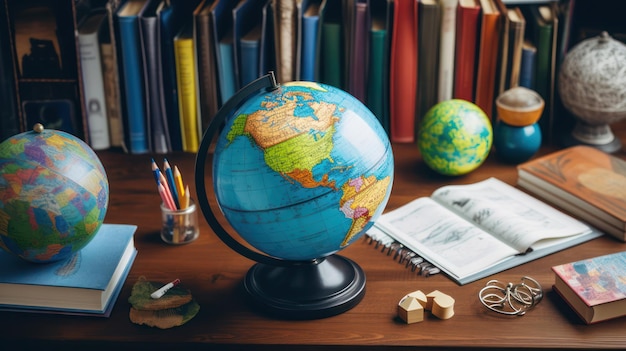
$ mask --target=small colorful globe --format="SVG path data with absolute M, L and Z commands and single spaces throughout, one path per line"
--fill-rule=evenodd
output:
M 418 147 L 425 163 L 436 172 L 446 175 L 454 176 L 466 174 L 478 168 L 486 159 L 489 154 L 493 140 L 493 132 L 491 122 L 485 113 L 476 105 L 468 101 L 457 99 L 453 99 L 438 103 L 427 112 L 420 124 L 418 136 Z
M 270 256 L 284 260 L 307 261 L 328 256 L 346 247 L 360 237 L 383 211 L 391 193 L 394 170 L 392 149 L 385 131 L 378 120 L 364 104 L 344 91 L 327 85 L 309 82 L 293 82 L 283 84 L 271 91 L 261 91 L 246 98 L 240 107 L 233 111 L 217 140 L 213 161 L 213 186 L 222 213 L 237 233 L 253 247 Z
M 70 257 L 89 243 L 103 223 L 108 204 L 109 190 L 108 180 L 104 168 L 96 154 L 85 142 L 70 134 L 60 131 L 44 129 L 39 125 L 36 131 L 22 133 L 9 138 L 0 144 L 0 247 L 28 261 L 44 263 L 66 259 Z

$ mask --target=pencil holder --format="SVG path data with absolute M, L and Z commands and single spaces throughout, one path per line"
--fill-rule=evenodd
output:
M 197 239 L 199 235 L 199 230 L 197 212 L 197 208 L 193 200 L 190 200 L 190 204 L 187 208 L 179 210 L 172 210 L 162 203 L 161 206 L 162 222 L 161 237 L 163 241 L 169 244 L 184 244 L 189 243 Z

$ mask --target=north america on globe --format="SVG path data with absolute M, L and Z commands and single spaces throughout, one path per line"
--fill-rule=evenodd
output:
M 388 197 L 392 177 L 384 172 L 382 177 L 362 171 L 357 164 L 361 157 L 355 156 L 354 162 L 348 162 L 342 155 L 341 162 L 337 162 L 338 152 L 336 142 L 341 139 L 337 129 L 343 118 L 355 118 L 346 112 L 346 108 L 331 100 L 319 98 L 316 93 L 327 93 L 326 87 L 319 84 L 307 82 L 294 82 L 286 85 L 286 89 L 280 94 L 268 94 L 258 101 L 258 105 L 248 113 L 235 114 L 229 128 L 226 132 L 225 151 L 231 144 L 244 138 L 262 154 L 262 162 L 273 172 L 292 185 L 298 185 L 303 189 L 312 189 L 319 198 L 327 198 L 327 192 L 339 194 L 335 209 L 352 223 L 343 234 L 338 248 L 346 246 L 357 236 L 364 231 L 375 213 L 380 211 Z M 359 153 L 366 154 L 367 150 L 360 150 Z M 357 129 L 350 133 L 360 133 Z M 274 194 L 277 198 L 282 194 Z

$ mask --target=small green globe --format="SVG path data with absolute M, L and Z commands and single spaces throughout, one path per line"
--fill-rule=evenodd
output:
M 446 175 L 454 176 L 466 174 L 478 168 L 486 159 L 492 146 L 493 134 L 491 122 L 485 113 L 476 105 L 468 101 L 456 99 L 439 102 L 428 111 L 421 122 L 418 137 L 418 147 L 425 162 L 430 168 L 439 173 Z

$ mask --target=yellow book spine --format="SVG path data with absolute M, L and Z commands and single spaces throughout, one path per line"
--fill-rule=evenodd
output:
M 196 152 L 199 147 L 199 131 L 198 122 L 197 99 L 194 47 L 192 38 L 176 38 L 174 45 L 175 53 L 176 74 L 177 84 L 177 91 L 179 103 L 179 109 L 182 143 L 183 151 L 190 152 Z

